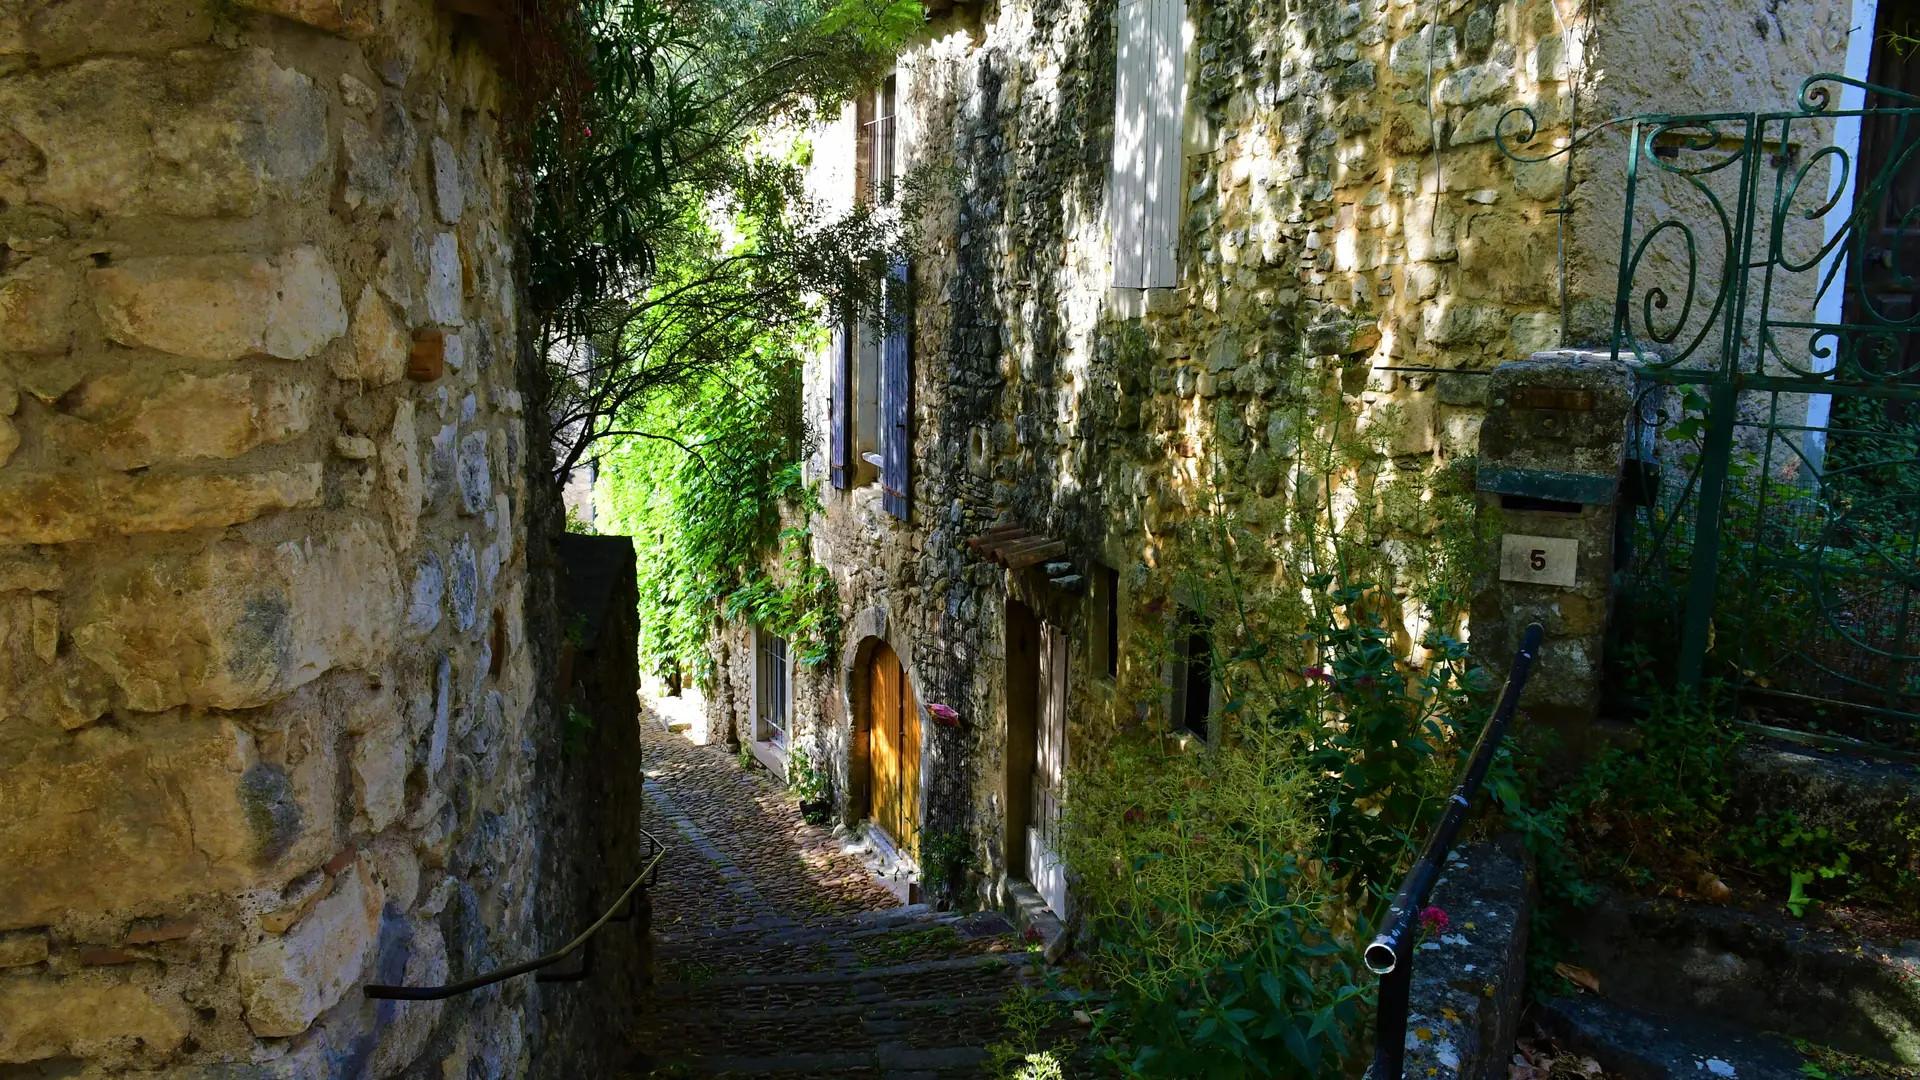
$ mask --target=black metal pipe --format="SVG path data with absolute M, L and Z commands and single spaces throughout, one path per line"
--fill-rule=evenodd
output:
M 1438 880 L 1441 864 L 1450 852 L 1512 718 L 1545 634 L 1543 626 L 1537 622 L 1528 625 L 1492 717 L 1483 729 L 1460 780 L 1421 853 L 1410 868 L 1384 920 L 1382 929 L 1363 953 L 1366 966 L 1381 978 L 1376 1024 L 1376 1045 L 1370 1080 L 1400 1080 L 1403 1071 L 1412 961 L 1413 926 Z
M 406 1000 L 441 1000 L 465 993 L 555 964 L 583 947 L 609 922 L 626 920 L 615 918 L 615 913 L 628 904 L 664 856 L 667 849 L 659 846 L 650 833 L 646 835 L 659 850 L 604 914 L 586 930 L 562 948 L 549 954 L 454 983 L 428 987 L 370 984 L 363 987 L 364 996 L 371 999 Z M 583 958 L 582 971 L 572 979 L 565 975 L 543 981 L 574 981 L 585 974 L 586 964 Z

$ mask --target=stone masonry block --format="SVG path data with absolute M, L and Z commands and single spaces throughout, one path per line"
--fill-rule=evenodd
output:
M 406 329 L 394 316 L 375 288 L 370 284 L 363 287 L 353 312 L 351 350 L 338 352 L 331 358 L 331 370 L 336 377 L 345 380 L 357 380 L 368 386 L 383 386 L 398 381 L 406 372 L 411 342 Z
M 111 535 L 213 528 L 244 522 L 271 511 L 316 505 L 320 499 L 321 467 L 315 463 L 280 471 L 235 475 L 156 475 L 150 474 L 89 476 L 66 473 L 0 485 L 0 544 L 55 544 Z
M 355 40 L 360 40 L 373 35 L 377 25 L 377 5 L 369 0 L 235 0 L 239 5 L 301 23 Z
M 251 811 L 244 778 L 258 765 L 250 736 L 230 721 L 172 716 L 128 730 L 100 726 L 26 745 L 18 741 L 9 745 L 10 766 L 0 774 L 0 863 L 9 867 L 9 888 L 0 891 L 0 929 L 48 924 L 70 908 L 108 909 L 168 902 L 194 892 L 238 887 L 251 883 L 256 857 L 271 847 L 265 817 Z
M 290 194 L 319 179 L 327 156 L 326 95 L 307 75 L 278 66 L 267 49 L 183 50 L 167 60 L 101 57 L 0 80 L 0 111 L 31 150 L 40 167 L 13 182 L 0 179 L 0 188 L 17 187 L 20 198 L 75 215 L 167 214 L 194 217 L 253 214 L 273 194 Z
M 0 934 L 0 967 L 17 967 L 33 965 L 46 961 L 49 956 L 48 938 L 45 930 L 27 930 Z
M 447 326 L 464 325 L 463 303 L 463 273 L 459 243 L 455 233 L 443 231 L 432 238 L 429 254 L 429 272 L 427 286 L 427 301 L 429 316 L 433 322 Z
M 414 420 L 414 410 L 412 401 L 402 400 L 396 404 L 395 413 L 386 440 L 379 453 L 390 527 L 396 551 L 403 552 L 411 548 L 423 502 L 425 487 Z
M 270 549 L 224 541 L 193 555 L 117 567 L 95 578 L 72 636 L 80 652 L 113 678 L 128 709 L 155 712 L 186 703 L 227 709 L 256 707 L 274 701 L 333 668 L 367 668 L 386 657 L 398 614 L 398 579 L 392 553 L 373 529 L 358 522 L 322 540 L 291 541 Z
M 181 1046 L 190 1030 L 190 1010 L 178 995 L 127 983 L 122 974 L 98 970 L 59 979 L 15 978 L 0 980 L 0 1016 L 7 1020 L 0 1028 L 0 1062 L 30 1062 L 67 1055 L 91 1057 L 112 1053 L 137 1041 L 153 1051 L 170 1054 Z
M 360 978 L 368 953 L 377 937 L 383 896 L 362 862 L 358 861 L 337 877 L 334 889 L 284 936 L 272 938 L 239 954 L 236 964 L 248 1024 L 256 1034 L 265 1037 L 296 1035 L 306 1030 L 320 1013 L 335 1004 Z
M 311 246 L 292 249 L 273 257 L 241 254 L 139 258 L 89 272 L 97 311 L 110 336 L 118 342 L 203 360 L 228 361 L 259 354 L 285 359 L 308 358 L 349 329 L 336 273 L 323 253 Z
M 169 461 L 234 458 L 259 446 L 283 442 L 306 431 L 312 420 L 313 394 L 306 384 L 228 373 L 208 377 L 139 367 L 126 372 L 98 376 L 82 381 L 63 403 L 63 410 L 46 429 L 47 442 L 68 457 L 116 470 L 129 470 Z
M 355 745 L 352 761 L 353 780 L 359 812 L 366 817 L 366 832 L 377 834 L 399 819 L 404 812 L 406 798 L 405 781 L 412 764 L 412 747 L 406 725 L 394 717 L 390 722 L 361 736 Z
M 28 261 L 0 278 L 0 352 L 31 353 L 58 353 L 67 348 L 71 330 L 70 310 L 77 295 L 74 274 L 50 259 L 40 258 Z

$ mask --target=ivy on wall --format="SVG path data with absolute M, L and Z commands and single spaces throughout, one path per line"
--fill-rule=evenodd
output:
M 812 560 L 810 522 L 820 508 L 815 490 L 803 480 L 800 465 L 807 433 L 800 411 L 799 355 L 792 342 L 762 340 L 756 353 L 691 392 L 654 402 L 639 426 L 651 434 L 613 441 L 596 486 L 596 518 L 604 529 L 633 536 L 639 557 L 640 636 L 643 665 L 661 676 L 678 669 L 709 681 L 714 673 L 707 643 L 718 619 L 749 619 L 789 639 L 801 664 L 818 665 L 834 653 L 841 629 L 832 577 Z

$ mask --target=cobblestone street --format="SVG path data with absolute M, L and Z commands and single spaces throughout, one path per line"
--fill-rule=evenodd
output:
M 828 828 L 806 824 L 784 787 L 762 769 L 744 769 L 719 745 L 701 746 L 668 731 L 650 709 L 643 724 L 648 827 L 669 848 L 652 891 L 656 977 L 643 1008 L 637 1041 L 655 1076 L 708 1075 L 933 1080 L 983 1076 L 989 1044 L 1006 1036 L 999 1005 L 1016 987 L 1037 982 L 1038 956 L 1024 948 L 1000 915 L 936 913 L 921 905 L 903 906 Z
M 899 904 L 855 856 L 842 853 L 826 827 L 806 824 L 785 788 L 762 769 L 744 770 L 720 745 L 698 746 L 649 719 L 642 725 L 650 830 L 673 849 L 665 858 L 654 897 L 657 930 L 669 933 L 730 927 L 778 918 L 798 919 L 876 911 Z

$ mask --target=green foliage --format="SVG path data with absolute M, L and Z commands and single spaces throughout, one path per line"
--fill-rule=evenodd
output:
M 1233 614 L 1212 621 L 1214 679 L 1225 692 L 1219 747 L 1174 752 L 1155 734 L 1124 735 L 1099 751 L 1099 766 L 1074 771 L 1063 854 L 1077 875 L 1076 899 L 1095 938 L 1100 981 L 1115 994 L 1102 1022 L 1121 1037 L 1115 1064 L 1136 1076 L 1312 1076 L 1337 1067 L 1356 1047 L 1371 981 L 1359 975 L 1353 949 L 1368 910 L 1379 906 L 1438 807 L 1455 762 L 1456 724 L 1477 724 L 1459 642 L 1429 637 L 1429 663 L 1412 672 L 1397 657 L 1370 588 L 1314 575 L 1305 612 L 1282 603 L 1278 616 L 1237 593 L 1234 574 L 1200 572 L 1185 588 L 1191 594 L 1214 581 L 1229 593 L 1208 608 Z M 1152 657 L 1170 647 L 1149 634 L 1135 649 Z M 1285 615 L 1309 619 L 1304 633 Z
M 810 666 L 824 662 L 837 648 L 840 629 L 836 588 L 829 574 L 812 560 L 809 523 L 819 507 L 816 494 L 802 481 L 799 463 L 804 451 L 804 430 L 799 412 L 798 359 L 789 349 L 784 364 L 742 361 L 727 380 L 715 379 L 690 393 L 656 404 L 647 423 L 669 438 L 630 439 L 603 460 L 595 497 L 604 527 L 633 536 L 639 557 L 641 662 L 661 675 L 677 667 L 708 681 L 714 672 L 707 640 L 717 618 L 750 619 L 789 639 L 799 663 Z M 782 343 L 768 342 L 768 351 L 782 351 Z
M 1804 825 L 1794 811 L 1761 812 L 1752 823 L 1733 828 L 1726 837 L 1734 853 L 1752 870 L 1778 878 L 1784 876 L 1789 890 L 1785 903 L 1796 918 L 1804 915 L 1815 900 L 1806 890 L 1817 881 L 1838 883 L 1838 890 L 1849 891 L 1860 882 L 1857 874 L 1852 873 L 1849 846 L 1828 827 Z
M 797 146 L 782 145 L 777 132 L 797 130 L 879 76 L 906 34 L 923 21 L 918 4 L 889 0 L 586 0 L 578 4 L 535 5 L 515 82 L 524 88 L 513 130 L 525 139 L 528 294 L 537 347 L 546 361 L 540 402 L 556 438 L 557 477 L 564 477 L 595 443 L 631 431 L 658 432 L 633 424 L 661 395 L 697 388 L 769 338 L 791 338 L 817 323 L 822 298 L 872 299 L 884 255 L 901 242 L 900 218 L 865 208 L 831 219 L 806 197 Z
M 1063 1041 L 1048 1042 L 1047 1033 L 1062 1019 L 1060 1006 L 1039 991 L 1021 984 L 1002 1001 L 999 1012 L 1009 1036 L 988 1045 L 987 1074 L 997 1080 L 1065 1080 L 1064 1059 L 1071 1048 Z
M 923 830 L 919 839 L 919 859 L 924 879 L 932 885 L 937 895 L 944 897 L 952 908 L 967 908 L 973 900 L 971 883 L 979 865 L 970 833 L 965 828 Z
M 1357 947 L 1439 808 L 1459 763 L 1458 751 L 1485 720 L 1456 630 L 1486 554 L 1459 471 L 1405 468 L 1387 455 L 1391 421 L 1357 434 L 1342 400 L 1339 374 L 1298 371 L 1291 406 L 1273 425 L 1295 431 L 1296 444 L 1267 450 L 1294 463 L 1286 511 L 1264 517 L 1229 511 L 1222 493 L 1178 535 L 1177 573 L 1132 588 L 1144 613 L 1116 688 L 1114 730 L 1089 732 L 1092 749 L 1076 749 L 1062 847 L 1089 937 L 1095 980 L 1113 995 L 1098 1024 L 1111 1064 L 1130 1077 L 1307 1077 L 1334 1073 L 1360 1048 L 1373 984 L 1358 965 Z M 1215 702 L 1208 742 L 1175 742 L 1161 731 L 1162 677 L 1191 611 L 1207 629 Z
M 802 804 L 818 803 L 828 798 L 828 786 L 826 774 L 816 767 L 811 756 L 803 746 L 794 746 L 788 752 L 786 763 L 789 788 Z M 807 816 L 809 824 L 825 824 L 826 812 Z
M 588 736 L 594 725 L 593 716 L 569 703 L 566 707 L 566 719 L 562 734 L 562 747 L 566 753 L 577 756 L 586 753 Z

